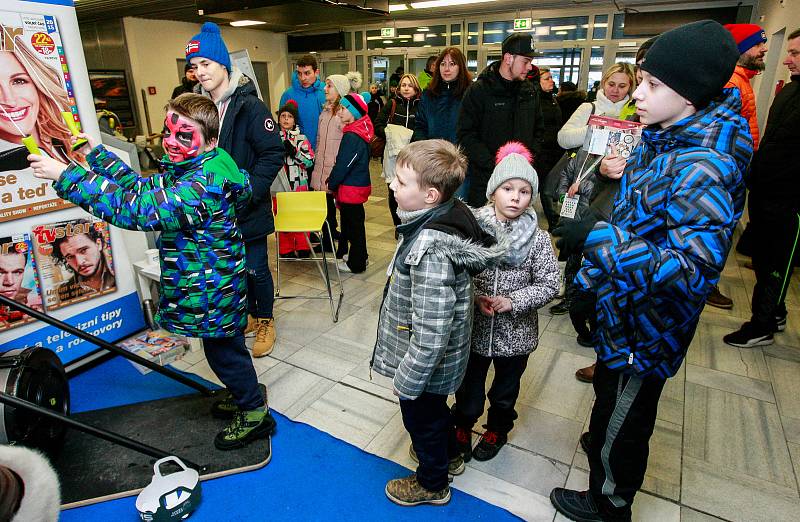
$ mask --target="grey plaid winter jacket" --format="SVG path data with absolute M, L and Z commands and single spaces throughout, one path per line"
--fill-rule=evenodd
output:
M 398 246 L 398 253 L 407 252 L 402 259 L 396 259 L 381 308 L 376 345 L 372 365 L 376 372 L 394 379 L 394 387 L 400 396 L 407 399 L 414 399 L 424 392 L 447 395 L 455 392 L 462 380 L 468 361 L 473 308 L 471 274 L 477 273 L 502 257 L 504 245 L 487 247 L 472 239 L 466 239 L 439 229 L 421 228 L 416 236 L 409 238 L 413 243 L 409 249 L 402 248 L 404 238 Z M 480 230 L 468 210 L 475 229 Z M 459 202 L 458 207 L 467 208 Z

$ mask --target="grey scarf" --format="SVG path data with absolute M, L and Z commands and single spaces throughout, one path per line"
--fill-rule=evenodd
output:
M 479 223 L 490 234 L 496 234 L 498 230 L 487 230 L 484 225 L 490 224 L 509 236 L 510 245 L 504 261 L 506 265 L 519 266 L 526 260 L 533 245 L 538 228 L 538 221 L 535 211 L 529 208 L 516 219 L 508 221 L 499 221 L 496 216 L 494 205 L 489 204 L 476 211 Z

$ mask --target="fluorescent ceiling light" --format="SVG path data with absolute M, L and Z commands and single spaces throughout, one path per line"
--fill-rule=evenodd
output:
M 497 0 L 425 0 L 427 1 L 412 2 L 408 3 L 394 4 L 389 4 L 389 12 L 392 12 L 406 10 L 410 8 L 415 9 L 420 9 L 442 7 L 447 7 L 471 4 L 480 3 L 493 2 Z
M 241 21 L 236 21 L 230 22 L 230 25 L 236 27 L 252 26 L 265 24 L 267 23 L 263 21 L 247 20 L 239 20 Z
M 389 12 L 401 11 L 409 9 L 407 8 L 409 7 L 405 4 L 390 4 L 389 7 Z
M 550 28 L 554 31 L 563 31 L 574 30 L 578 27 L 575 25 L 567 25 L 563 26 L 553 26 Z

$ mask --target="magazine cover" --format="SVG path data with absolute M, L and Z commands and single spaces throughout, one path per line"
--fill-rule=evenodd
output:
M 182 358 L 188 347 L 188 342 L 184 337 L 172 334 L 164 330 L 156 330 L 142 333 L 134 338 L 126 340 L 119 344 L 126 350 L 158 364 L 164 366 Z M 143 374 L 148 374 L 151 370 L 131 361 L 131 364 L 135 367 Z
M 62 222 L 38 226 L 33 231 L 34 245 L 44 305 L 48 311 L 111 293 L 117 289 L 109 231 L 105 222 L 88 218 L 79 218 Z
M 26 159 L 29 150 L 67 161 L 72 160 L 81 161 L 84 156 L 71 150 L 71 135 L 80 128 L 78 111 L 66 58 L 56 20 L 53 16 L 4 11 L 0 10 L 0 83 L 4 86 L 13 85 L 14 89 L 4 89 L 5 94 L 0 107 L 0 180 L 0 222 L 55 211 L 72 205 L 57 197 L 50 183 L 33 177 Z
M 34 253 L 30 238 L 26 233 L 16 236 L 0 238 L 0 294 L 42 312 L 42 301 L 38 281 L 36 275 L 36 266 L 34 258 Z M 0 305 L 0 332 L 36 320 L 31 317 L 4 305 Z
M 603 116 L 593 115 L 588 120 L 589 130 L 583 148 L 592 154 L 603 155 L 611 154 L 615 147 L 620 155 L 625 158 L 629 157 L 640 141 L 644 124 L 640 123 Z

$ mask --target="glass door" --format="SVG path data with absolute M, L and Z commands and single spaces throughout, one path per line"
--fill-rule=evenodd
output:
M 373 83 L 378 85 L 380 93 L 388 98 L 392 95 L 392 86 L 389 84 L 394 80 L 395 84 L 403 72 L 405 64 L 405 54 L 385 54 L 381 55 L 370 55 L 368 59 L 369 78 L 362 87 L 365 90 Z
M 336 74 L 343 75 L 347 73 L 349 69 L 349 60 L 323 60 L 321 64 L 321 73 L 320 78 L 326 78 L 331 75 Z

